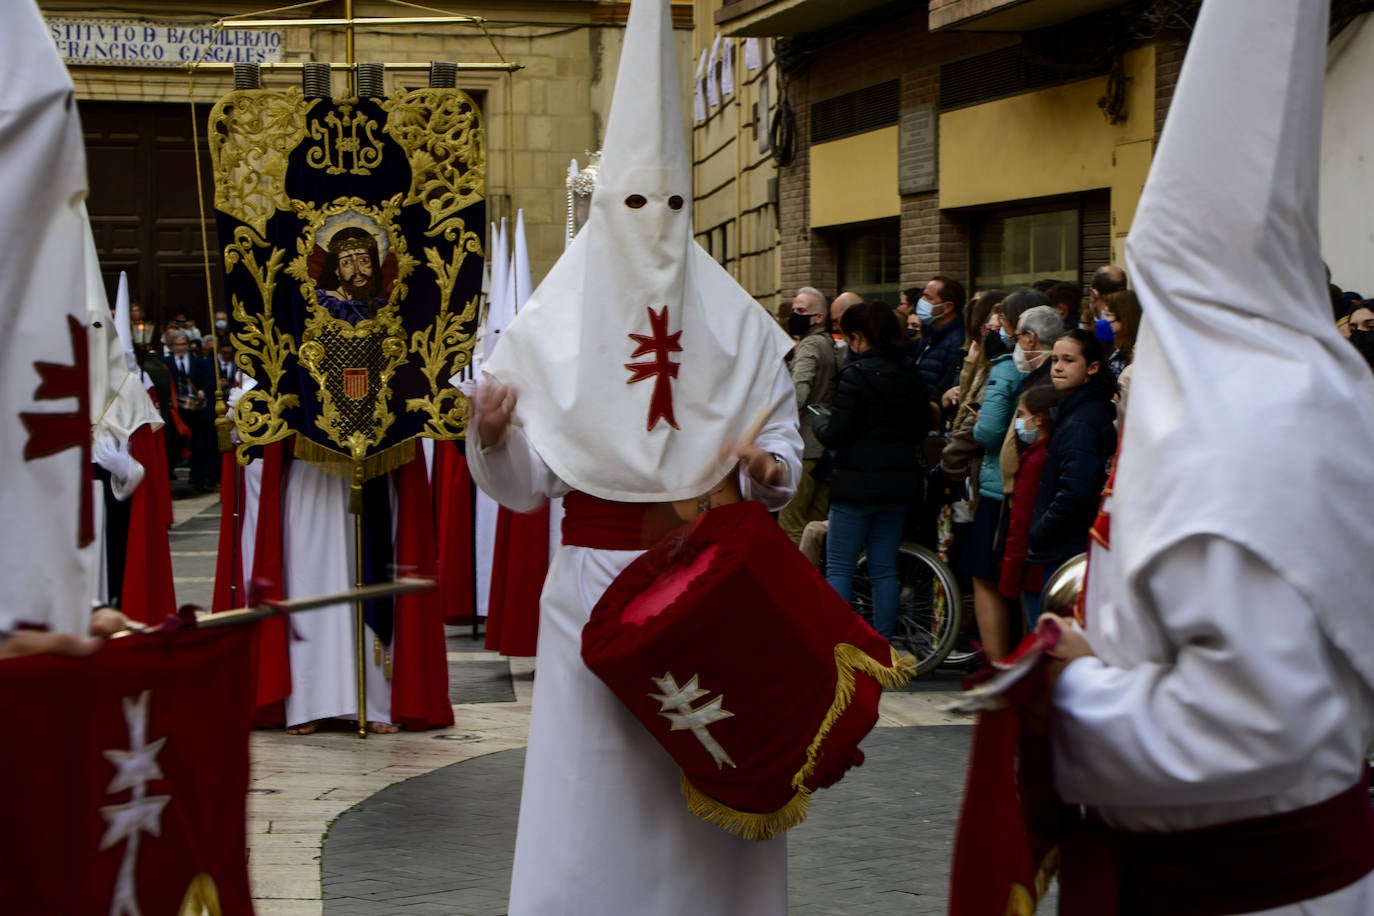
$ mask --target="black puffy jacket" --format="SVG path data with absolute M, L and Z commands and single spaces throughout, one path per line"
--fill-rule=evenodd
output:
M 1109 392 L 1099 385 L 1081 387 L 1070 394 L 1052 411 L 1054 426 L 1040 480 L 1030 529 L 1027 562 L 1056 566 L 1086 549 L 1089 531 L 1097 515 L 1110 461 L 1116 449 L 1117 435 L 1114 423 L 1116 411 Z
M 819 418 L 813 428 L 821 443 L 836 453 L 830 493 L 831 501 L 873 504 L 908 502 L 920 498 L 922 477 L 919 465 L 919 447 L 926 435 L 930 420 L 929 399 L 920 369 L 907 348 L 873 349 L 855 357 L 839 374 L 836 396 L 829 416 Z

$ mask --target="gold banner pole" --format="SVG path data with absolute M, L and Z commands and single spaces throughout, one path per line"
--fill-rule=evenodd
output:
M 355 603 L 356 655 L 358 694 L 358 738 L 365 739 L 368 732 L 365 639 L 366 633 L 364 603 L 360 597 Z M 353 497 L 350 508 L 354 509 L 355 569 L 355 587 L 361 589 L 364 585 L 363 526 L 361 491 L 362 464 L 354 464 Z

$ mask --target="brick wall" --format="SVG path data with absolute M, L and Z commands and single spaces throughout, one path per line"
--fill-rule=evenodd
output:
M 1156 47 L 1155 126 L 1155 137 L 1159 138 L 1169 109 L 1185 55 L 1187 43 L 1183 36 L 1162 36 Z
M 809 224 L 809 108 L 811 103 L 892 79 L 901 79 L 901 110 L 938 103 L 940 65 L 1005 43 L 1005 37 L 965 33 L 929 34 L 924 4 L 913 4 L 910 12 L 885 12 L 881 19 L 869 27 L 841 26 L 831 30 L 832 40 L 818 48 L 803 69 L 790 74 L 790 100 L 797 118 L 797 157 L 792 167 L 780 170 L 781 271 L 784 300 L 800 285 L 813 285 L 833 295 L 837 281 L 837 253 L 823 232 L 813 231 Z M 901 284 L 905 288 L 940 272 L 964 279 L 969 269 L 966 233 L 958 222 L 938 213 L 938 193 L 931 191 L 902 196 L 900 240 Z M 909 159 L 919 156 L 921 151 L 908 148 L 902 152 Z

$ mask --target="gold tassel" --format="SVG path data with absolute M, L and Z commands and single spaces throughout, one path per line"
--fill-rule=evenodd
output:
M 415 438 L 409 439 L 358 462 L 346 453 L 332 450 L 302 435 L 296 435 L 294 449 L 295 457 L 307 461 L 327 473 L 353 480 L 366 481 L 398 469 L 413 460 L 415 453 Z M 354 469 L 361 466 L 361 479 Z
M 689 810 L 693 815 L 745 840 L 767 840 L 805 821 L 809 804 L 810 790 L 801 787 L 784 806 L 772 812 L 752 812 L 735 809 L 703 793 L 695 787 L 684 773 L 681 777 L 681 790 L 687 801 Z
M 840 643 L 835 646 L 834 652 L 837 670 L 837 680 L 834 699 L 815 737 L 807 750 L 806 762 L 792 779 L 793 788 L 802 789 L 805 782 L 814 773 L 823 743 L 836 723 L 847 710 L 852 700 L 856 687 L 855 670 L 861 671 L 874 678 L 881 687 L 890 688 L 903 686 L 915 676 L 916 664 L 913 657 L 891 649 L 891 667 L 883 665 L 867 653 L 852 644 Z
M 374 665 L 382 665 L 382 645 L 377 637 L 374 636 Z
M 389 681 L 393 679 L 392 658 L 392 652 L 390 648 L 387 648 L 384 654 L 384 672 L 385 678 Z

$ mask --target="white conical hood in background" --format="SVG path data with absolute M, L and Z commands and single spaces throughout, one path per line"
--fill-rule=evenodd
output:
M 134 351 L 131 326 L 131 305 L 128 287 L 127 272 L 120 271 L 114 312 L 115 318 L 115 328 L 126 359 L 126 364 L 130 372 L 142 376 Z
M 632 501 L 676 500 L 705 493 L 735 465 L 732 448 L 771 399 L 772 387 L 791 341 L 768 315 L 693 239 L 691 181 L 669 0 L 633 0 L 588 221 L 506 331 L 484 370 L 518 390 L 517 417 L 545 463 L 569 485 L 605 499 Z
M 1374 615 L 1369 611 L 1374 544 L 1368 463 L 1374 452 L 1374 380 L 1367 365 L 1333 327 L 1317 231 L 1318 170 L 1329 0 L 1210 0 L 1203 6 L 1127 245 L 1127 263 L 1145 312 L 1112 506 L 1112 550 L 1128 580 L 1140 588 L 1160 552 L 1197 534 L 1224 537 L 1246 546 L 1309 600 L 1329 637 L 1374 686 Z
M 525 304 L 532 292 L 532 281 L 522 208 L 518 212 L 513 236 L 512 273 L 513 280 L 511 301 L 512 305 L 512 315 L 520 310 Z
M 155 429 L 162 425 L 161 417 L 143 385 L 141 371 L 130 367 L 131 350 L 126 350 L 118 332 L 118 320 L 110 309 L 89 219 L 83 205 L 81 209 L 85 224 L 85 285 L 86 319 L 91 357 L 90 398 L 95 436 L 109 435 L 122 444 L 127 442 L 140 425 L 150 424 Z
M 491 275 L 491 291 L 486 314 L 483 323 L 483 362 L 490 357 L 502 332 L 513 316 L 509 301 L 509 253 L 506 220 L 503 216 L 499 224 L 499 229 L 493 226 L 493 243 L 490 263 Z

